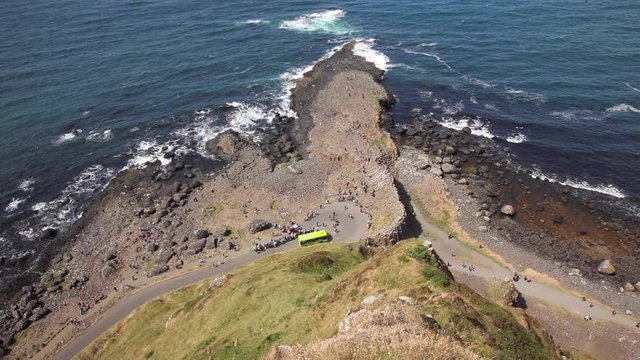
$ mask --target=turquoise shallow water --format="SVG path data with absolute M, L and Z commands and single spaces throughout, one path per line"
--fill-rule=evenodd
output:
M 621 197 L 640 197 L 640 95 L 640 3 L 625 0 L 615 2 L 573 1 L 490 1 L 453 4 L 445 1 L 291 1 L 269 2 L 243 1 L 61 1 L 57 2 L 5 0 L 0 13 L 0 254 L 35 251 L 34 235 L 45 225 L 66 226 L 81 214 L 81 204 L 123 167 L 140 164 L 159 155 L 163 143 L 184 151 L 198 151 L 216 132 L 229 127 L 248 132 L 265 125 L 274 111 L 285 111 L 288 80 L 348 39 L 361 39 L 361 52 L 388 70 L 384 81 L 399 99 L 394 115 L 401 122 L 415 106 L 453 129 L 471 123 L 475 133 L 512 148 L 517 162 L 543 177 Z

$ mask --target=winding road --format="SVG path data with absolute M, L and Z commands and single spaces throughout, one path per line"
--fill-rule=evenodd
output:
M 259 254 L 247 250 L 231 258 L 226 262 L 217 266 L 210 266 L 165 279 L 129 294 L 110 308 L 96 321 L 52 357 L 57 360 L 72 359 L 119 321 L 125 318 L 137 308 L 160 296 L 217 275 L 225 273 L 252 262 L 264 256 L 296 247 L 298 242 L 291 242 L 275 249 L 271 249 Z M 512 271 L 496 262 L 488 256 L 453 238 L 449 238 L 448 234 L 428 221 L 420 213 L 416 213 L 416 217 L 422 227 L 422 239 L 431 241 L 434 248 L 443 260 L 451 263 L 450 270 L 455 274 L 466 274 L 465 278 L 475 277 L 491 281 L 512 277 Z M 531 282 L 519 281 L 515 285 L 528 301 L 538 301 L 562 309 L 576 317 L 590 316 L 593 321 L 610 322 L 628 329 L 634 329 L 637 319 L 623 314 L 612 316 L 610 309 L 598 304 L 591 306 L 579 297 L 559 288 L 536 281 Z M 350 203 L 330 203 L 314 211 L 318 214 L 311 220 L 301 223 L 304 228 L 325 224 L 328 231 L 333 234 L 333 242 L 344 242 L 365 237 L 367 230 L 367 216 L 359 211 L 358 207 Z M 334 222 L 329 218 L 335 213 L 340 222 L 340 232 L 336 233 L 333 228 Z M 470 273 L 468 265 L 473 265 L 475 270 Z
M 133 312 L 135 309 L 160 296 L 196 283 L 211 277 L 229 272 L 237 268 L 250 263 L 267 255 L 298 247 L 296 240 L 281 246 L 258 254 L 248 249 L 231 258 L 227 261 L 217 266 L 209 266 L 190 272 L 165 279 L 138 290 L 126 296 L 111 307 L 96 321 L 54 355 L 53 360 L 66 360 L 74 358 L 95 340 L 113 326 Z M 367 234 L 367 215 L 360 212 L 360 208 L 351 203 L 331 203 L 314 210 L 317 215 L 310 220 L 299 223 L 303 227 L 314 227 L 318 224 L 326 224 L 325 229 L 332 234 L 332 242 L 346 242 L 362 238 Z M 331 219 L 334 213 L 340 223 L 337 234 L 332 226 L 336 223 Z

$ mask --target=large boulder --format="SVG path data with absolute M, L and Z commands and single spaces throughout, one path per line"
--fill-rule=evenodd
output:
M 258 219 L 254 219 L 249 223 L 248 227 L 248 231 L 251 233 L 255 233 L 266 230 L 272 227 L 271 223 L 267 221 Z
M 443 163 L 441 166 L 442 171 L 444 174 L 448 174 L 453 173 L 456 171 L 456 167 L 453 165 L 449 163 Z
M 194 235 L 196 238 L 197 239 L 202 239 L 207 238 L 210 234 L 210 232 L 206 229 L 199 229 L 194 231 Z
M 147 275 L 148 277 L 152 277 L 157 276 L 169 270 L 169 266 L 167 265 L 158 265 L 150 269 Z
M 609 275 L 614 275 L 616 271 L 615 267 L 612 265 L 611 261 L 607 259 L 601 262 L 597 269 L 600 274 Z
M 165 264 L 176 254 L 173 250 L 169 248 L 170 249 L 164 249 L 158 254 L 157 263 L 160 264 Z
M 188 250 L 192 250 L 196 253 L 200 252 L 204 249 L 206 245 L 206 241 L 205 239 L 201 239 L 193 242 L 188 246 Z
M 205 147 L 205 151 L 210 154 L 216 156 L 221 159 L 228 161 L 234 158 L 235 156 L 240 150 L 244 142 L 238 133 L 232 130 L 228 130 L 220 134 L 213 139 L 206 142 Z

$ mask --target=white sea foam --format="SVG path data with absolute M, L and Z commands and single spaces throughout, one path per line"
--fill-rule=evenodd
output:
M 113 136 L 112 130 L 108 129 L 101 132 L 97 131 L 91 131 L 88 135 L 86 139 L 88 140 L 86 141 L 97 142 L 103 142 L 111 140 Z
M 475 85 L 479 86 L 483 88 L 491 88 L 495 87 L 495 85 L 473 77 L 467 75 L 463 75 L 463 78 L 469 82 Z
M 640 109 L 638 109 L 631 105 L 624 103 L 620 104 L 618 104 L 613 106 L 606 109 L 607 112 L 627 112 L 640 113 Z
M 346 15 L 346 12 L 340 9 L 334 9 L 315 13 L 305 14 L 290 20 L 282 21 L 279 26 L 281 29 L 285 29 L 304 32 L 318 32 L 331 33 L 339 35 L 350 33 L 351 29 L 347 24 L 341 23 L 341 19 Z
M 234 110 L 230 112 L 227 116 L 228 125 L 233 129 L 237 131 L 252 132 L 260 121 L 266 121 L 269 117 L 267 110 L 262 105 L 256 104 L 234 102 L 233 104 Z
M 470 119 L 464 118 L 458 119 L 454 119 L 450 117 L 443 117 L 440 123 L 443 126 L 460 131 L 461 130 L 466 127 L 470 128 L 473 135 L 485 137 L 490 139 L 496 136 L 490 132 L 488 126 L 479 120 L 477 119 Z
M 545 174 L 538 169 L 534 168 L 530 175 L 534 178 L 540 179 L 570 187 L 597 192 L 609 195 L 618 198 L 625 198 L 626 196 L 622 191 L 613 185 L 609 184 L 604 184 L 594 185 L 590 184 L 583 180 L 567 179 L 562 181 L 558 179 L 555 175 L 551 175 Z
M 131 152 L 132 157 L 129 160 L 125 168 L 130 168 L 135 167 L 140 168 L 145 167 L 147 163 L 151 162 L 160 161 L 164 165 L 168 164 L 171 161 L 163 156 L 164 152 L 162 149 L 163 145 L 158 144 L 156 140 L 144 140 L 137 144 L 136 148 Z
M 297 118 L 297 114 L 291 109 L 291 92 L 296 85 L 297 81 L 303 78 L 305 73 L 311 71 L 316 63 L 327 59 L 340 50 L 348 43 L 343 42 L 342 43 L 334 47 L 313 64 L 302 67 L 294 68 L 280 75 L 280 79 L 282 80 L 282 85 L 281 90 L 278 96 L 278 106 L 275 111 L 283 115 Z
M 636 92 L 640 92 L 640 89 L 637 88 L 628 83 L 625 83 L 626 86 Z
M 32 190 L 33 190 L 33 186 L 35 183 L 35 179 L 31 178 L 26 178 L 22 180 L 21 181 L 18 186 L 18 189 L 24 192 L 28 192 Z
M 487 103 L 482 106 L 486 109 L 494 111 L 500 111 L 500 110 L 495 104 Z
M 473 96 L 471 96 L 469 100 L 470 102 L 474 104 L 478 104 L 478 103 L 477 99 Z
M 269 23 L 269 21 L 268 20 L 258 19 L 248 19 L 241 22 L 243 24 L 252 25 L 256 25 L 264 23 Z
M 526 135 L 523 134 L 518 132 L 514 132 L 513 134 L 506 138 L 506 141 L 513 143 L 522 143 L 526 141 L 527 141 L 527 139 Z
M 13 212 L 18 209 L 23 202 L 25 202 L 26 199 L 20 198 L 12 198 L 11 202 L 5 207 L 5 211 L 9 213 Z
M 440 63 L 446 67 L 449 71 L 453 71 L 455 72 L 451 66 L 438 55 L 436 54 L 424 52 L 420 52 L 408 49 L 403 49 L 404 52 L 410 54 L 427 56 L 435 59 Z
M 80 218 L 82 214 L 79 210 L 78 204 L 82 203 L 88 199 L 91 195 L 107 186 L 115 173 L 114 169 L 106 168 L 101 165 L 93 165 L 88 167 L 72 179 L 62 191 L 57 198 L 48 202 L 41 202 L 32 206 L 32 210 L 38 212 L 39 221 L 43 226 L 59 228 L 65 227 Z M 31 228 L 18 232 L 23 236 L 29 239 L 34 238 L 36 234 L 35 229 Z
M 550 116 L 558 118 L 565 120 L 602 120 L 605 116 L 590 110 L 580 109 L 571 109 L 573 110 L 554 111 L 550 113 Z
M 73 141 L 78 138 L 78 136 L 82 133 L 82 129 L 77 129 L 67 133 L 63 134 L 54 140 L 54 144 L 58 144 L 58 145 L 66 143 Z
M 531 102 L 539 104 L 545 103 L 548 99 L 543 95 L 538 93 L 532 92 L 528 92 L 524 90 L 520 90 L 507 87 L 505 87 L 505 92 L 507 93 L 507 97 L 511 100 L 516 101 L 524 101 Z
M 391 67 L 390 63 L 390 59 L 383 53 L 373 48 L 374 42 L 375 44 L 375 39 L 366 39 L 358 40 L 354 46 L 353 51 L 354 54 L 361 57 L 374 64 L 378 69 L 386 71 Z
M 419 44 L 419 46 L 424 47 L 434 47 L 439 44 L 436 42 L 433 42 L 429 43 L 423 43 Z

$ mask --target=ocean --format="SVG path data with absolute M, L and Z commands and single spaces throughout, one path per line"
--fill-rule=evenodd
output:
M 411 109 L 421 108 L 422 114 L 456 130 L 469 125 L 475 135 L 493 138 L 499 146 L 508 147 L 515 163 L 535 176 L 619 198 L 640 198 L 640 30 L 640 4 L 636 1 L 479 1 L 469 2 L 385 0 L 355 1 L 194 1 L 190 0 L 122 1 L 27 1 L 5 0 L 0 8 L 0 248 L 0 256 L 16 256 L 38 252 L 40 231 L 48 226 L 64 229 L 81 216 L 84 203 L 123 169 L 161 158 L 163 145 L 179 153 L 202 152 L 206 141 L 228 127 L 251 135 L 257 127 L 268 127 L 275 112 L 289 113 L 288 96 L 294 78 L 347 41 L 358 40 L 357 52 L 387 71 L 383 82 L 398 98 L 393 117 L 399 122 L 409 121 Z

